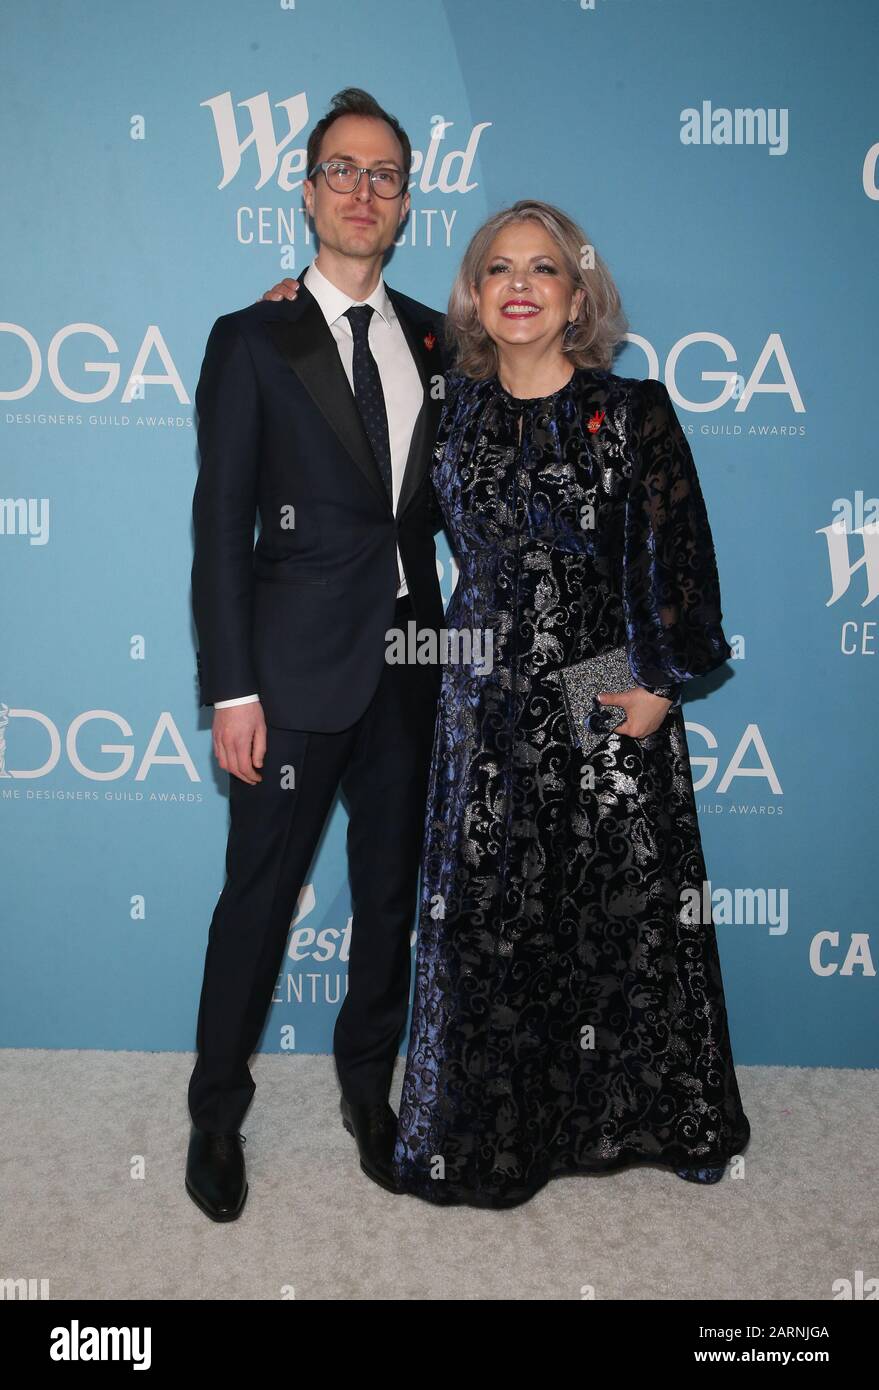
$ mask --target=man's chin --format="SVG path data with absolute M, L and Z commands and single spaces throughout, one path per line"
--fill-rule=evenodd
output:
M 374 226 L 361 229 L 346 228 L 336 240 L 336 248 L 341 254 L 357 257 L 369 257 L 385 252 L 392 244 L 393 234 L 381 234 Z
M 387 250 L 391 244 L 391 240 L 373 235 L 352 238 L 350 242 L 350 253 L 356 255 L 372 255 L 379 254 Z

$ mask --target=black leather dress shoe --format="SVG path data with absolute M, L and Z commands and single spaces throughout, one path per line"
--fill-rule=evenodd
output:
M 241 1214 L 248 1191 L 242 1145 L 247 1142 L 242 1134 L 216 1134 L 200 1130 L 193 1125 L 189 1142 L 185 1186 L 192 1199 L 207 1216 L 218 1222 L 232 1221 Z
M 359 1149 L 361 1169 L 375 1182 L 387 1190 L 395 1193 L 399 1192 L 393 1177 L 392 1162 L 397 1130 L 397 1118 L 387 1101 L 365 1104 L 351 1104 L 343 1096 L 340 1103 L 343 1125 L 355 1138 Z

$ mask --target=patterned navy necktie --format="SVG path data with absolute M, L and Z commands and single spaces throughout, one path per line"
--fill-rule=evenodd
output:
M 369 304 L 349 308 L 345 313 L 351 324 L 353 339 L 353 375 L 355 399 L 376 461 L 390 501 L 393 502 L 393 489 L 388 421 L 380 374 L 368 342 L 369 327 L 373 309 Z

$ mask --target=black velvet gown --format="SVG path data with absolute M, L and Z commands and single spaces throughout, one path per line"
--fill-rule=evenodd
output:
M 571 741 L 558 670 L 625 642 L 633 678 L 648 689 L 679 688 L 727 660 L 713 542 L 692 456 L 664 384 L 579 368 L 564 387 L 545 398 L 517 401 L 497 381 L 450 375 L 432 475 L 460 571 L 446 615 L 446 629 L 492 634 L 470 662 L 450 659 L 444 668 L 427 802 L 413 1016 L 393 1167 L 401 1188 L 433 1202 L 502 1207 L 524 1202 L 555 1175 L 603 1171 L 642 1161 L 674 1167 L 722 1166 L 746 1146 L 750 1134 L 734 1071 L 714 925 L 681 908 L 685 889 L 701 890 L 706 877 L 683 718 L 678 699 L 657 731 L 641 739 L 610 733 L 587 758 Z

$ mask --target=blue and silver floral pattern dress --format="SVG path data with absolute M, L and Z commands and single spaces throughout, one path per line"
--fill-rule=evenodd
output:
M 563 389 L 525 402 L 509 395 L 498 382 L 451 375 L 433 465 L 433 483 L 460 568 L 446 616 L 446 629 L 491 635 L 471 661 L 451 661 L 444 667 L 427 803 L 413 1017 L 393 1167 L 401 1188 L 434 1202 L 507 1207 L 526 1200 L 555 1175 L 655 1162 L 673 1167 L 724 1165 L 750 1138 L 733 1067 L 715 927 L 682 911 L 684 889 L 700 890 L 706 877 L 679 691 L 686 681 L 720 666 L 731 653 L 722 630 L 714 547 L 692 456 L 664 384 L 579 368 Z M 641 739 L 610 732 L 588 758 L 571 740 L 558 670 L 624 643 L 636 682 L 676 696 L 659 730 Z

